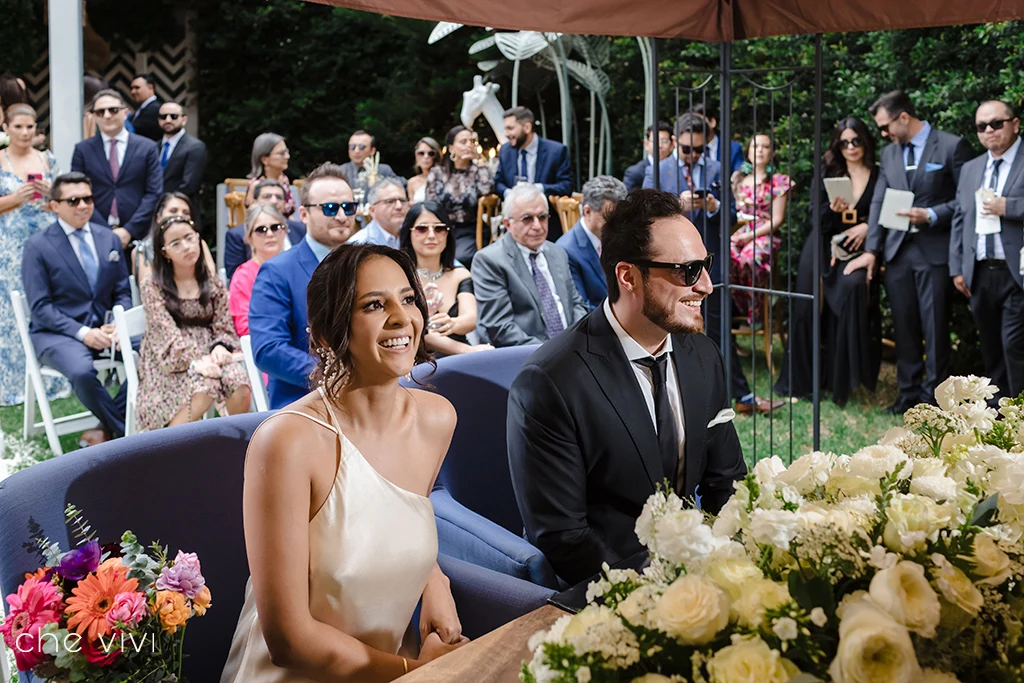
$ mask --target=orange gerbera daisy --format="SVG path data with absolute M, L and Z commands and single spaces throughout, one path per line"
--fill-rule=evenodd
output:
M 87 575 L 72 591 L 73 597 L 68 598 L 65 612 L 69 615 L 68 629 L 74 629 L 81 635 L 86 636 L 89 641 L 94 641 L 101 635 L 109 635 L 112 629 L 105 616 L 114 604 L 116 595 L 123 592 L 134 592 L 138 586 L 138 580 L 134 578 L 127 578 L 127 569 L 121 564 L 111 564 L 100 569 L 94 574 Z

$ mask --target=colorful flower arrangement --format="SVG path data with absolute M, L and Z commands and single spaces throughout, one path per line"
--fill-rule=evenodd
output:
M 849 455 L 813 452 L 785 466 L 777 456 L 759 461 L 715 519 L 689 508 L 674 494 L 660 491 L 649 499 L 635 527 L 652 560 L 642 573 L 605 568 L 601 579 L 589 584 L 587 607 L 575 616 L 565 616 L 530 640 L 532 661 L 523 665 L 522 679 L 530 683 L 656 682 L 729 683 L 952 683 L 974 681 L 1005 683 L 1024 681 L 1024 416 L 1024 396 L 1000 400 L 998 411 L 987 404 L 998 391 L 986 378 L 952 377 L 936 390 L 938 406 L 918 405 L 905 415 L 905 428 L 893 428 L 879 443 Z
M 39 679 L 55 681 L 101 681 L 108 683 L 183 681 L 181 673 L 185 627 L 193 616 L 203 616 L 212 604 L 197 555 L 179 551 L 172 561 L 166 549 L 154 543 L 147 552 L 130 530 L 122 535 L 120 543 L 102 547 L 74 505 L 66 509 L 67 523 L 73 528 L 77 547 L 64 553 L 46 538 L 36 538 L 36 547 L 45 565 L 29 575 L 14 594 L 7 596 L 8 612 L 0 632 L 21 671 L 31 671 Z

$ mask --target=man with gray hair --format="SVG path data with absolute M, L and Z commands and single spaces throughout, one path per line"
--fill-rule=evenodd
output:
M 598 306 L 607 294 L 607 283 L 600 262 L 602 230 L 607 217 L 626 196 L 627 190 L 623 182 L 611 176 L 597 176 L 584 183 L 581 219 L 555 243 L 567 252 L 573 280 L 577 289 L 591 311 Z
M 533 184 L 520 184 L 510 189 L 505 199 L 503 222 L 508 232 L 498 241 L 478 252 L 473 260 L 472 278 L 478 305 L 478 331 L 481 337 L 497 347 L 515 346 L 542 343 L 552 338 L 585 316 L 587 312 L 586 304 L 576 290 L 565 251 L 560 247 L 547 241 L 549 216 L 547 199 Z
M 367 197 L 371 222 L 350 238 L 347 244 L 372 244 L 399 248 L 399 231 L 409 208 L 406 189 L 397 178 L 387 176 L 380 179 L 370 190 Z

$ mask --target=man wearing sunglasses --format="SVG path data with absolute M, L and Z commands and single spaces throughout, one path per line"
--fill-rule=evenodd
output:
M 345 178 L 352 189 L 361 189 L 365 193 L 369 192 L 370 187 L 367 173 L 364 166 L 364 161 L 377 153 L 375 136 L 365 130 L 358 130 L 350 136 L 348 144 L 348 154 L 350 161 L 341 166 Z M 382 177 L 398 177 L 388 164 L 382 163 L 378 165 L 377 174 L 378 179 Z
M 249 312 L 249 326 L 255 364 L 269 375 L 268 389 L 270 408 L 277 409 L 300 398 L 310 390 L 309 375 L 316 364 L 309 352 L 307 301 L 307 288 L 313 272 L 322 260 L 335 248 L 344 244 L 353 232 L 357 206 L 340 166 L 327 162 L 313 170 L 307 177 L 300 191 L 301 206 L 299 213 L 307 229 L 305 238 L 291 249 L 272 258 L 262 264 L 253 287 Z
M 164 181 L 156 142 L 130 132 L 125 127 L 127 107 L 120 93 L 110 88 L 97 93 L 90 107 L 101 134 L 85 139 L 75 145 L 71 165 L 71 170 L 91 177 L 95 200 L 93 222 L 111 227 L 125 249 L 132 240 L 140 240 L 148 235 L 156 204 L 163 190 Z
M 207 165 L 207 149 L 203 142 L 186 132 L 185 127 L 188 120 L 181 105 L 173 100 L 160 104 L 158 119 L 163 134 L 160 140 L 160 160 L 164 178 L 163 192 L 181 192 L 187 195 L 198 212 L 199 205 L 199 192 L 203 175 Z M 198 231 L 202 230 L 200 216 L 192 216 Z
M 243 223 L 229 228 L 225 235 L 223 263 L 229 282 L 237 268 L 251 258 L 251 246 L 245 241 L 246 227 Z M 275 179 L 264 179 L 256 184 L 253 189 L 253 203 L 273 204 L 283 216 L 286 203 L 286 192 L 283 185 Z M 283 240 L 281 252 L 286 251 L 301 242 L 306 234 L 306 227 L 302 222 L 286 218 L 288 231 Z
M 665 479 L 684 500 L 698 499 L 703 510 L 716 515 L 747 471 L 733 424 L 721 355 L 713 342 L 704 335 L 701 302 L 714 291 L 708 269 L 714 260 L 674 194 L 640 189 L 629 194 L 610 215 L 603 229 L 601 262 L 608 284 L 608 297 L 600 307 L 536 352 L 524 366 L 510 388 L 507 421 L 507 447 L 514 490 L 529 540 L 545 554 L 559 576 L 572 585 L 598 572 L 604 562 L 615 564 L 642 551 L 634 527 L 647 499 Z
M 975 120 L 978 138 L 987 152 L 963 165 L 960 175 L 950 245 L 949 266 L 955 288 L 969 300 L 979 332 L 985 374 L 1000 390 L 997 398 L 1018 396 L 1024 389 L 1024 279 L 1021 272 L 1021 255 L 1024 248 L 1024 156 L 1021 152 L 1020 121 L 1011 105 L 1000 101 L 988 101 L 977 109 Z
M 880 170 L 870 210 L 865 253 L 850 262 L 845 272 L 867 267 L 869 282 L 883 257 L 885 262 L 885 283 L 892 307 L 900 396 L 886 411 L 900 415 L 920 402 L 935 404 L 934 389 L 947 377 L 950 351 L 949 324 L 950 295 L 949 268 L 950 233 L 961 167 L 972 155 L 969 145 L 960 137 L 936 129 L 916 116 L 913 104 L 904 91 L 893 91 L 882 96 L 869 108 L 882 136 L 893 142 L 882 151 Z M 879 221 L 887 188 L 914 192 L 913 208 L 899 214 L 909 218 L 910 226 L 908 231 L 884 228 Z
M 349 239 L 348 244 L 372 244 L 399 248 L 399 231 L 409 208 L 409 204 L 405 188 L 397 178 L 383 177 L 370 190 L 367 197 L 371 222 Z

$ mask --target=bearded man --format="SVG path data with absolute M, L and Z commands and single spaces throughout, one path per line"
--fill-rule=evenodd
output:
M 642 550 L 634 526 L 646 500 L 666 480 L 676 493 L 714 515 L 733 493 L 733 482 L 742 479 L 747 471 L 731 415 L 723 361 L 716 345 L 705 335 L 700 303 L 712 293 L 711 259 L 697 229 L 685 216 L 677 196 L 654 190 L 637 190 L 626 197 L 609 216 L 603 230 L 601 263 L 608 285 L 608 297 L 601 306 L 544 345 L 527 362 L 511 387 L 507 417 L 507 447 L 514 489 L 529 540 L 544 553 L 561 579 L 574 584 L 600 571 L 602 563 L 614 564 Z

